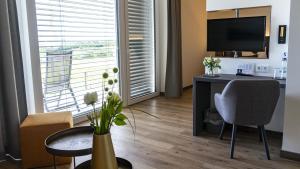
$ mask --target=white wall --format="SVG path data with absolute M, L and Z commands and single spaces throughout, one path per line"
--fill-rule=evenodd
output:
M 206 55 L 206 28 L 207 30 L 206 22 L 206 0 L 181 0 L 181 11 L 182 33 L 182 73 L 183 87 L 186 87 L 192 85 L 192 80 L 195 75 L 198 75 L 204 72 L 204 67 L 202 63 L 203 57 L 207 56 Z
M 258 6 L 266 6 L 271 4 L 275 2 L 273 1 L 279 2 L 283 0 L 227 0 L 223 1 L 217 0 L 207 0 L 207 10 L 210 11 L 218 10 L 223 9 L 227 9 L 242 8 Z
M 263 74 L 257 74 L 262 75 L 272 76 L 272 68 L 279 67 L 281 66 L 282 53 L 288 51 L 288 43 L 285 44 L 278 44 L 278 25 L 289 25 L 290 9 L 290 0 L 222 0 L 224 1 L 216 0 L 207 0 L 207 11 L 211 11 L 227 9 L 243 8 L 261 6 L 267 6 L 271 5 L 272 7 L 271 19 L 270 54 L 269 59 L 245 59 L 237 58 L 239 59 L 229 58 L 222 58 L 222 64 L 221 62 L 222 69 L 222 73 L 236 73 L 237 65 L 241 63 L 249 63 L 262 64 L 266 64 L 270 66 L 270 72 Z M 288 33 L 287 36 L 288 37 Z
M 300 0 L 291 0 L 291 7 L 290 30 L 289 50 L 288 71 L 288 75 L 286 93 L 286 102 L 285 109 L 284 122 L 283 143 L 282 150 L 296 153 L 300 153 L 300 111 L 299 107 L 300 103 L 300 85 L 299 70 L 300 58 L 299 54 L 300 36 L 299 29 L 300 31 L 300 24 L 299 20 L 300 16 Z

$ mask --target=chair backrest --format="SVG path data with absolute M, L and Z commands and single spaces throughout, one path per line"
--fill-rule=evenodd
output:
M 274 80 L 233 80 L 226 86 L 222 94 L 226 102 L 226 106 L 228 106 L 229 113 L 232 113 L 232 118 L 234 123 L 238 125 L 265 125 L 270 122 L 272 117 L 279 98 L 280 92 L 280 85 L 278 81 Z
M 52 86 L 59 86 L 68 85 L 70 82 L 71 71 L 72 61 L 72 51 L 71 51 L 57 50 L 59 51 L 47 52 L 46 53 L 46 70 L 45 81 L 45 85 Z

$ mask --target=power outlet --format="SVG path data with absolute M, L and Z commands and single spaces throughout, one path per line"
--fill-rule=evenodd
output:
M 260 65 L 256 65 L 256 72 L 259 73 L 268 73 L 269 71 L 269 65 L 265 65 L 261 64 Z

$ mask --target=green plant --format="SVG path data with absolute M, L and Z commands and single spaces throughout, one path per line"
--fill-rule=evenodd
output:
M 136 128 L 135 123 L 135 119 L 133 111 L 138 111 L 148 115 L 157 119 L 159 119 L 158 117 L 147 112 L 142 110 L 136 109 L 133 107 L 128 107 L 124 108 L 122 99 L 114 90 L 115 85 L 119 82 L 116 76 L 120 70 L 117 68 L 112 68 L 113 76 L 114 77 L 110 77 L 110 75 L 107 71 L 102 74 L 102 107 L 98 110 L 96 110 L 95 105 L 98 101 L 98 96 L 97 92 L 87 93 L 84 96 L 84 102 L 88 105 L 92 105 L 93 111 L 87 116 L 91 126 L 94 128 L 94 134 L 99 135 L 104 135 L 110 133 L 110 130 L 113 125 L 119 126 L 123 126 L 128 124 L 125 122 L 128 122 L 132 129 L 134 136 Z M 126 115 L 121 112 L 125 109 L 129 110 L 132 116 L 134 121 L 133 126 L 132 124 Z
M 127 125 L 126 121 L 128 121 L 132 128 L 132 126 L 126 115 L 125 116 L 122 112 L 123 108 L 123 102 L 118 94 L 114 92 L 114 86 L 118 81 L 115 77 L 118 72 L 118 68 L 113 68 L 114 77 L 110 78 L 108 72 L 103 73 L 102 77 L 103 81 L 102 86 L 102 107 L 97 111 L 95 107 L 95 104 L 98 100 L 98 96 L 96 92 L 89 93 L 85 94 L 84 98 L 84 102 L 88 105 L 92 105 L 93 107 L 93 111 L 92 113 L 88 115 L 88 118 L 91 124 L 91 125 L 94 129 L 94 134 L 98 135 L 102 135 L 110 133 L 110 130 L 113 125 L 122 126 Z
M 205 57 L 203 63 L 204 66 L 208 68 L 211 73 L 213 73 L 214 69 L 217 68 L 221 69 L 220 62 L 222 61 L 218 58 L 214 58 L 211 56 L 209 57 Z

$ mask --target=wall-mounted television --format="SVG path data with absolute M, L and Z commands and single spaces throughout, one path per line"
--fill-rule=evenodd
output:
M 266 24 L 266 16 L 261 16 L 259 17 L 247 17 L 239 18 L 217 19 L 212 19 L 207 21 L 207 51 L 244 51 L 259 52 L 265 50 Z

